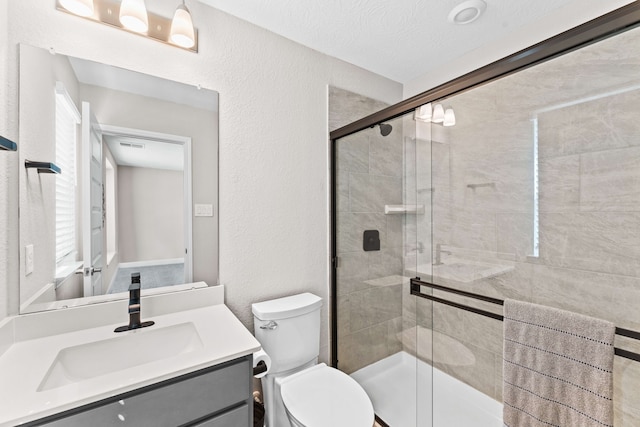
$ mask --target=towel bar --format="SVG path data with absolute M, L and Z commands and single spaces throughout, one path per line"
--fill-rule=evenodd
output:
M 16 151 L 17 149 L 17 144 L 14 142 L 8 139 L 1 136 L 0 137 L 0 149 L 3 150 L 12 151 Z
M 49 162 L 44 162 L 25 160 L 25 168 L 33 168 L 37 169 L 38 173 L 47 173 L 58 174 L 62 173 L 61 169 L 56 164 Z
M 421 292 L 421 286 L 425 286 L 433 289 L 487 302 L 498 305 L 504 305 L 504 300 L 497 299 L 479 294 L 464 291 L 423 281 L 418 278 L 412 278 L 410 284 L 410 294 L 416 296 L 453 307 L 498 320 L 503 321 L 504 317 L 499 314 L 451 301 Z M 640 362 L 640 354 L 615 347 L 614 354 L 621 357 Z M 622 328 L 616 327 L 615 331 L 616 335 L 622 336 L 633 339 L 640 340 L 640 332 Z

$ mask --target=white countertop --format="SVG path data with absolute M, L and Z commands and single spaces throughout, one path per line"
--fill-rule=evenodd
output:
M 143 321 L 152 320 L 157 324 L 151 327 L 125 332 L 121 334 L 142 334 L 151 330 L 184 323 L 194 323 L 204 346 L 187 353 L 177 355 L 43 391 L 37 391 L 52 364 L 61 350 L 114 337 L 114 327 L 121 326 L 122 322 L 31 339 L 16 342 L 0 355 L 0 426 L 14 426 L 109 397 L 250 354 L 260 349 L 260 344 L 224 304 L 215 305 L 148 317 L 143 316 Z M 100 360 L 94 362 L 99 365 Z

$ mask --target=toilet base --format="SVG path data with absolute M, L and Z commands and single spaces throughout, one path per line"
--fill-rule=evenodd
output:
M 280 393 L 280 387 L 276 380 L 282 378 L 292 375 L 317 364 L 319 360 L 316 359 L 296 368 L 280 373 L 269 373 L 261 379 L 263 391 L 263 396 L 266 414 L 264 427 L 290 427 L 291 425 L 289 418 Z

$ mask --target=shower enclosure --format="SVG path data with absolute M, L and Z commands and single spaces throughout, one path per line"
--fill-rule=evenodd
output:
M 614 375 L 615 427 L 640 426 L 640 355 L 640 209 L 640 28 L 640 6 L 633 4 L 461 78 L 391 107 L 338 89 L 331 89 L 332 145 L 333 201 L 332 364 L 352 376 L 365 388 L 372 400 L 381 425 L 396 427 L 502 426 L 502 300 L 510 298 L 559 308 L 615 322 L 617 329 Z M 350 110 L 351 122 L 339 123 L 338 115 Z

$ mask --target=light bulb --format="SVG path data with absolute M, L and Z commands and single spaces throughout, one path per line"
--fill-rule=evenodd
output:
M 441 104 L 436 104 L 433 109 L 432 121 L 435 123 L 442 123 L 444 120 L 444 110 Z
M 426 122 L 431 120 L 432 116 L 432 107 L 430 102 L 419 107 L 415 110 L 415 119 L 420 121 L 424 121 Z
M 60 0 L 60 3 L 65 9 L 74 14 L 85 17 L 92 16 L 94 11 L 93 0 Z
M 452 108 L 448 108 L 444 113 L 444 115 L 443 126 L 447 127 L 456 125 L 456 120 L 455 116 L 454 111 Z
M 185 48 L 192 48 L 195 44 L 195 37 L 193 24 L 191 15 L 185 4 L 180 4 L 176 10 L 172 22 L 170 34 L 170 41 L 179 46 Z
M 120 8 L 120 12 L 119 16 L 121 24 L 127 29 L 136 32 L 143 33 L 148 31 L 148 15 L 144 0 L 123 0 Z

